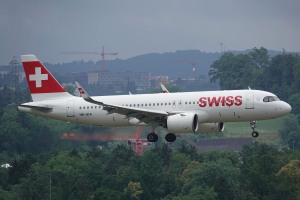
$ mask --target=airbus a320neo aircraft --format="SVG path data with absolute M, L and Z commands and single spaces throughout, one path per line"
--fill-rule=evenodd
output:
M 97 96 L 93 97 L 89 96 L 79 83 L 76 83 L 82 97 L 77 97 L 70 94 L 66 91 L 39 60 L 33 55 L 22 55 L 21 58 L 32 98 L 33 102 L 24 103 L 18 106 L 19 111 L 70 122 L 101 126 L 142 126 L 147 125 L 152 127 L 152 132 L 148 134 L 147 139 L 151 142 L 156 142 L 158 137 L 154 130 L 160 126 L 164 128 L 169 132 L 165 138 L 168 142 L 172 142 L 176 140 L 176 133 L 201 133 L 220 132 L 224 130 L 224 122 L 231 122 L 250 121 L 253 130 L 252 136 L 257 137 L 259 132 L 255 131 L 256 120 L 261 120 L 275 118 L 288 114 L 291 110 L 291 106 L 287 103 L 282 101 L 275 95 L 269 92 L 257 90 L 239 90 L 217 91 L 166 93 L 152 94 L 119 95 L 115 96 Z

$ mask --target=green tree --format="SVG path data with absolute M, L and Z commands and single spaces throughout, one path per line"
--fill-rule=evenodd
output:
M 255 143 L 255 144 L 244 147 L 241 156 L 241 163 L 240 167 L 242 188 L 246 188 L 244 194 L 246 194 L 257 197 L 260 199 L 273 199 L 277 196 L 276 188 L 279 180 L 276 174 L 284 164 L 288 158 L 280 152 L 273 146 L 268 145 L 264 144 Z
M 283 119 L 283 122 L 279 131 L 281 137 L 284 143 L 288 145 L 290 149 L 300 149 L 300 129 L 299 122 L 297 116 L 291 114 L 287 116 L 286 115 Z
M 51 174 L 52 180 L 52 185 L 53 197 L 59 199 L 88 199 L 89 189 L 88 181 L 86 175 L 86 169 L 88 168 L 88 164 L 84 158 L 86 158 L 81 153 L 75 154 L 74 153 L 60 152 L 60 153 L 50 158 L 48 162 L 45 165 L 45 171 L 49 173 L 45 174 L 48 178 Z
M 141 195 L 143 192 L 142 187 L 141 189 L 141 184 L 138 182 L 132 182 L 131 180 L 128 184 L 128 185 L 124 190 L 125 195 L 131 197 L 129 198 L 139 200 Z
M 283 53 L 276 56 L 272 57 L 269 67 L 266 68 L 265 72 L 265 76 L 266 80 L 263 82 L 265 82 L 264 89 L 275 92 L 283 99 L 287 100 L 290 95 L 296 92 L 299 87 L 296 83 L 299 79 L 297 76 L 299 69 L 299 56 L 295 54 L 287 53 Z
M 232 53 L 224 53 L 219 60 L 215 61 L 211 66 L 209 73 L 210 78 L 211 82 L 216 82 L 218 79 L 221 89 L 239 89 L 248 87 L 253 81 L 254 74 L 252 64 L 249 56 L 243 54 L 235 55 Z
M 289 199 L 291 200 L 300 198 L 300 160 L 290 160 L 289 163 L 282 167 L 276 175 L 281 178 L 280 179 L 277 189 L 279 191 L 278 194 L 277 198 L 280 199 Z
M 253 88 L 253 86 L 257 88 L 263 88 L 265 83 L 264 73 L 266 68 L 270 65 L 270 57 L 268 53 L 268 50 L 263 47 L 262 47 L 259 49 L 255 47 L 253 50 L 249 52 L 250 60 L 251 64 L 253 67 L 253 80 L 251 85 Z
M 300 92 L 293 94 L 289 97 L 288 101 L 290 104 L 292 108 L 292 113 L 297 114 L 295 115 L 300 115 Z M 299 120 L 300 122 L 300 117 Z

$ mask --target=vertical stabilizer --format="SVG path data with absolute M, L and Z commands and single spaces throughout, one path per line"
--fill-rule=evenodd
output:
M 69 94 L 53 76 L 46 68 L 36 57 L 35 55 L 21 55 L 21 58 L 26 77 L 32 98 L 33 101 L 38 101 L 50 99 L 54 99 L 71 97 L 72 95 Z

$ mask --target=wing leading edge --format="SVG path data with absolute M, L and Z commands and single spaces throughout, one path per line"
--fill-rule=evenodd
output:
M 88 94 L 81 85 L 77 82 L 75 82 L 76 85 L 81 95 L 85 101 L 98 105 L 103 106 L 103 110 L 105 110 L 110 114 L 115 113 L 123 115 L 126 115 L 127 118 L 134 117 L 138 119 L 142 122 L 148 123 L 152 121 L 158 121 L 170 115 L 177 114 L 175 113 L 170 113 L 165 111 L 153 110 L 141 108 L 136 108 L 125 106 L 118 105 L 105 103 L 105 102 L 98 101 L 94 99 L 90 96 Z

